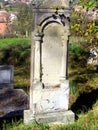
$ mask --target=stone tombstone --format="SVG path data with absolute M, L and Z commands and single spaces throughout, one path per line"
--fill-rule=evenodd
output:
M 5 66 L 1 65 L 0 68 L 0 89 L 11 88 L 13 88 L 14 76 L 14 67 L 11 65 L 3 65 Z
M 35 0 L 33 4 L 33 14 L 35 22 L 34 26 L 34 30 L 32 35 L 33 39 L 31 56 L 31 76 L 30 97 L 30 110 L 25 110 L 24 113 L 24 122 L 27 123 L 31 121 L 35 120 L 39 123 L 69 123 L 74 121 L 74 114 L 73 112 L 68 110 L 69 96 L 69 84 L 67 71 L 68 61 L 68 42 L 70 33 L 69 31 L 70 15 L 69 0 Z
M 23 111 L 26 109 L 28 109 L 29 101 L 28 95 L 23 91 L 25 90 L 19 89 L 14 89 L 14 66 L 12 65 L 0 65 L 0 122 L 1 120 L 0 124 L 3 120 L 19 119 L 23 117 Z

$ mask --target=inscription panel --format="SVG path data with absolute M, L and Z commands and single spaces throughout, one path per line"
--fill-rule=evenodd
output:
M 62 26 L 61 26 L 56 23 L 52 23 L 51 26 L 49 24 L 45 31 L 45 34 L 42 45 L 42 71 L 43 75 L 42 78 L 42 82 L 47 86 L 54 85 L 59 83 L 61 68 L 62 57 L 63 49 L 62 36 L 63 32 L 62 30 Z

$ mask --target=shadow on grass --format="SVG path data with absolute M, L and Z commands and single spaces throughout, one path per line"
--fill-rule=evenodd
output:
M 1 118 L 0 119 L 0 130 L 6 130 L 6 126 L 7 128 L 9 124 L 10 126 L 10 127 L 20 121 L 22 122 L 23 120 L 23 110 L 21 110 L 14 112 L 10 112 L 10 113 Z
M 98 98 L 98 89 L 92 91 L 88 93 L 86 93 L 86 92 L 81 94 L 77 99 L 75 103 L 71 106 L 71 110 L 76 114 L 76 120 L 78 118 L 77 115 L 77 114 L 82 113 L 88 112 L 91 108 L 92 110 L 92 108 L 94 104 L 94 102 L 95 104 Z

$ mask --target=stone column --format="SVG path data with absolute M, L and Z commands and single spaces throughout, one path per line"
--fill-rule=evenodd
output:
M 64 37 L 63 42 L 63 51 L 62 58 L 61 71 L 60 81 L 64 81 L 67 80 L 68 76 L 67 72 L 68 66 L 68 62 L 67 64 L 68 60 L 68 35 L 67 33 Z
M 35 52 L 34 47 L 34 39 L 33 38 L 34 36 L 32 32 L 32 37 L 31 50 L 31 61 L 30 74 L 30 111 L 33 107 L 33 90 L 34 76 L 34 50 Z
M 38 34 L 36 34 L 34 39 L 35 43 L 35 49 L 34 62 L 35 63 L 34 66 L 34 83 L 39 83 L 41 80 L 41 46 L 42 38 L 42 34 L 41 36 L 38 32 Z
M 32 33 L 33 40 L 32 38 L 31 53 L 31 67 L 30 78 L 31 76 L 30 81 L 30 108 L 32 111 L 34 106 L 33 101 L 33 91 L 36 83 L 40 83 L 41 79 L 41 49 L 42 35 L 40 35 L 39 33 L 35 35 L 33 34 Z

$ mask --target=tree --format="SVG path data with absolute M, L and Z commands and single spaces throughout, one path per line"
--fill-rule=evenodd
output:
M 85 41 L 84 40 L 84 44 L 88 45 L 89 47 L 92 46 L 98 46 L 98 20 L 97 16 L 94 20 L 93 17 L 90 13 L 90 17 L 88 14 L 88 11 L 91 10 L 91 7 L 92 7 L 92 11 L 94 14 L 93 9 L 95 6 L 93 5 L 97 5 L 97 2 L 93 0 L 89 1 L 90 0 L 80 0 L 80 4 L 79 5 L 83 4 L 81 5 L 83 5 L 81 9 L 79 9 L 81 10 L 77 12 L 73 12 L 71 15 L 71 33 L 73 36 L 82 37 L 83 37 Z M 90 9 L 88 9 L 88 7 L 90 4 L 91 3 L 89 2 L 95 2 L 91 5 L 93 6 L 90 6 Z M 85 13 L 82 11 L 85 7 L 87 9 Z M 87 3 L 88 1 L 88 6 L 87 7 Z M 96 7 L 95 10 L 96 12 Z
M 18 10 L 17 19 L 16 18 L 12 25 L 13 30 L 19 34 L 17 35 L 23 36 L 27 36 L 31 34 L 32 28 L 32 20 L 33 22 L 32 15 L 32 7 L 33 6 L 29 5 L 23 3 L 19 3 L 18 5 L 17 12 Z

